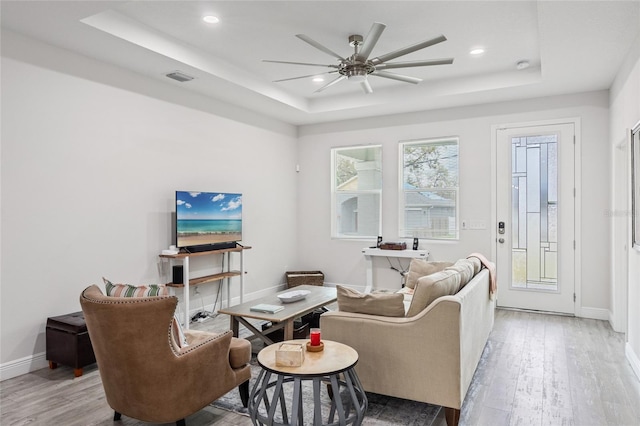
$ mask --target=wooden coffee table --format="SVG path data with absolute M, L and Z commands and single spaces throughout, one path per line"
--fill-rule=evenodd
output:
M 230 315 L 230 325 L 235 337 L 238 337 L 240 322 L 254 334 L 247 339 L 259 338 L 269 345 L 275 343 L 268 337 L 268 333 L 284 328 L 284 340 L 293 340 L 294 323 L 295 319 L 326 305 L 336 301 L 336 289 L 332 287 L 302 285 L 280 292 L 279 294 L 297 290 L 307 290 L 311 292 L 304 299 L 289 303 L 284 303 L 275 295 L 219 310 L 218 313 Z M 282 305 L 284 309 L 273 314 L 250 311 L 251 307 L 258 304 Z M 271 322 L 275 325 L 264 331 L 259 330 L 246 319 L 256 319 Z
M 303 364 L 298 367 L 277 366 L 275 360 L 275 352 L 281 344 L 299 344 L 304 346 L 308 340 L 292 340 L 268 346 L 259 352 L 257 359 L 262 369 L 250 394 L 248 408 L 253 425 L 292 425 L 301 426 L 312 421 L 313 425 L 361 425 L 368 406 L 367 398 L 354 368 L 358 360 L 358 354 L 353 348 L 338 342 L 323 340 L 324 350 L 319 352 L 305 352 Z M 303 393 L 313 393 L 313 419 L 303 419 Z M 324 382 L 332 402 L 323 412 L 321 395 Z M 311 389 L 302 385 L 304 381 L 311 382 Z M 291 400 L 287 402 L 286 392 L 291 396 Z M 293 389 L 286 390 L 292 385 Z

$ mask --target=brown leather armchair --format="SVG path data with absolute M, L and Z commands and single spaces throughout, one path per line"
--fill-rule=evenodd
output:
M 143 421 L 157 423 L 175 422 L 179 425 L 185 425 L 185 418 L 198 411 L 238 385 L 243 405 L 247 407 L 251 349 L 248 340 L 234 338 L 231 331 L 219 334 L 188 330 L 184 333 L 189 346 L 179 347 L 172 324 L 178 299 L 173 296 L 130 298 L 106 297 L 97 286 L 93 285 L 84 290 L 79 298 L 96 358 L 108 404 L 115 410 L 114 420 L 119 420 L 122 414 Z

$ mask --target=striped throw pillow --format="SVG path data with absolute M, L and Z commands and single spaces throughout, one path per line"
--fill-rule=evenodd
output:
M 153 284 L 136 286 L 128 284 L 114 284 L 103 276 L 103 279 L 107 296 L 116 297 L 137 297 L 160 296 L 165 296 L 170 294 L 166 286 L 161 284 Z

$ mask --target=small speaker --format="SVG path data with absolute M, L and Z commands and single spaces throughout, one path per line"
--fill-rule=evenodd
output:
M 418 250 L 419 244 L 418 238 L 414 238 L 413 241 L 413 250 Z
M 183 284 L 183 266 L 181 265 L 174 265 L 172 269 L 173 269 L 173 273 L 172 282 L 175 284 Z

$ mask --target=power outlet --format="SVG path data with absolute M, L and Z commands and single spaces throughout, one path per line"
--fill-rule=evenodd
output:
M 194 289 L 194 294 L 198 295 L 200 294 L 198 286 L 195 286 Z

